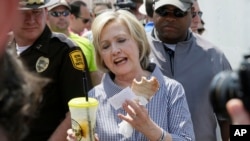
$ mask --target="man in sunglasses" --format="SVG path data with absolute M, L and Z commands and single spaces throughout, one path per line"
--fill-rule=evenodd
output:
M 20 7 L 19 8 L 19 14 L 15 20 L 13 30 L 14 40 L 10 46 L 16 49 L 17 54 L 31 72 L 50 79 L 50 81 L 43 90 L 41 102 L 38 106 L 37 115 L 32 115 L 36 118 L 30 123 L 30 132 L 24 141 L 62 141 L 66 140 L 66 131 L 71 125 L 71 121 L 68 109 L 68 102 L 71 98 L 85 96 L 84 89 L 83 72 L 86 72 L 89 77 L 88 68 L 85 57 L 79 47 L 78 47 L 63 34 L 53 33 L 46 24 L 47 13 L 48 13 L 47 7 L 55 4 L 58 0 L 19 0 Z
M 71 13 L 72 15 L 70 25 L 70 30 L 75 33 L 79 35 L 80 36 L 82 36 L 85 31 L 91 28 L 91 16 L 90 11 L 87 6 L 87 5 L 84 1 L 80 0 L 75 0 L 71 2 L 70 1 Z
M 197 0 L 195 0 L 192 7 L 194 8 L 192 9 L 194 9 L 192 14 L 193 16 L 191 24 L 191 26 L 190 26 L 192 31 L 196 33 L 199 33 L 198 30 L 200 27 L 201 24 L 202 26 L 201 21 L 201 20 L 203 12 L 201 11 Z
M 47 22 L 49 26 L 52 31 L 62 33 L 64 34 L 76 43 L 82 50 L 87 60 L 85 61 L 87 62 L 91 78 L 91 81 L 94 86 L 100 83 L 102 74 L 97 70 L 97 67 L 95 61 L 95 54 L 93 44 L 87 39 L 76 34 L 69 30 L 70 18 L 74 18 L 73 15 L 70 14 L 70 9 L 71 9 L 67 1 L 65 0 L 59 0 L 56 4 L 49 7 L 48 8 L 48 15 Z
M 202 38 L 197 34 L 192 33 L 190 27 L 194 10 L 192 7 L 194 0 L 154 0 L 154 10 L 153 19 L 155 27 L 148 35 L 152 49 L 151 58 L 160 68 L 165 75 L 178 81 L 184 86 L 189 107 L 194 127 L 195 135 L 197 141 L 216 141 L 216 118 L 214 114 L 212 106 L 210 102 L 209 93 L 210 84 L 213 77 L 218 73 L 224 70 L 231 70 L 231 67 L 223 52 L 220 51 L 216 46 Z M 228 122 L 220 118 L 219 121 L 223 140 L 228 140 L 229 135 Z

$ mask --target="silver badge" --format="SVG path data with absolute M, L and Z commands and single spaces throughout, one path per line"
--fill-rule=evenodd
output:
M 36 63 L 36 71 L 39 72 L 39 73 L 44 71 L 48 68 L 49 64 L 49 59 L 45 57 L 41 56 L 42 57 L 39 57 Z

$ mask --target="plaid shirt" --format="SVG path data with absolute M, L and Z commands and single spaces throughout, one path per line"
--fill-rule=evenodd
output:
M 150 101 L 146 106 L 148 110 L 149 115 L 153 121 L 166 131 L 172 135 L 173 141 L 191 141 L 195 140 L 192 122 L 187 103 L 184 90 L 181 84 L 174 80 L 166 77 L 160 71 L 155 64 L 150 64 L 148 71 L 152 72 L 150 77 L 155 76 L 158 80 L 160 84 L 160 88 Z M 108 101 L 109 98 L 118 93 L 123 89 L 114 83 L 111 78 L 110 74 L 105 74 L 101 84 L 97 86 L 89 92 L 90 97 L 94 97 L 99 101 L 99 105 L 97 115 L 96 127 L 95 131 L 98 135 L 100 141 L 144 141 L 148 140 L 143 134 L 135 130 L 130 138 L 126 138 L 122 135 L 118 133 L 118 125 L 121 121 L 116 114 L 121 113 L 125 115 L 127 114 L 122 108 L 115 110 Z

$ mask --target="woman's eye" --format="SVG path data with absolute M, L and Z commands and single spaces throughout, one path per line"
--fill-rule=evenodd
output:
M 104 50 L 109 48 L 109 45 L 104 45 L 103 44 L 102 49 L 104 49 Z
M 125 42 L 127 40 L 125 39 L 119 39 L 118 42 L 121 43 Z

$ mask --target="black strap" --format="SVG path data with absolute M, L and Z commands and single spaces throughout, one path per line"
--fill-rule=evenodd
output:
M 170 65 L 172 75 L 174 76 L 174 54 L 175 52 L 171 49 L 169 49 L 165 44 L 164 46 L 165 52 L 169 55 Z

